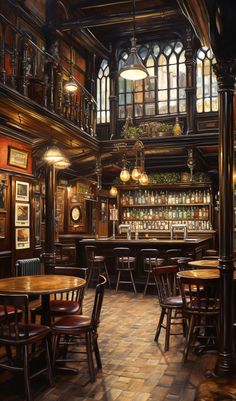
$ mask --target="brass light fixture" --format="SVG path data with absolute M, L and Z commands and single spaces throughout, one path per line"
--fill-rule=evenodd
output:
M 122 170 L 120 174 L 120 177 L 121 181 L 125 183 L 125 182 L 129 181 L 130 177 L 130 175 L 129 171 L 126 166 L 126 161 L 125 154 L 123 155 L 122 164 Z
M 135 166 L 131 174 L 133 180 L 140 183 L 142 185 L 147 185 L 149 181 L 146 173 L 144 170 L 144 165 L 145 161 L 144 156 L 144 146 L 142 142 L 141 141 L 137 141 L 134 146 L 133 148 L 134 152 L 135 150 L 136 156 Z
M 43 158 L 44 161 L 50 164 L 54 164 L 63 160 L 64 156 L 60 149 L 55 145 L 53 145 L 47 149 L 42 158 Z
M 55 163 L 54 164 L 55 168 L 58 169 L 64 169 L 68 168 L 71 164 L 69 160 L 66 156 L 64 156 L 62 157 L 64 158 L 59 161 Z
M 67 92 L 72 93 L 76 92 L 78 90 L 78 86 L 76 82 L 74 80 L 72 76 L 71 76 L 68 82 L 65 83 L 64 88 Z
M 116 197 L 117 195 L 117 188 L 114 186 L 112 186 L 110 190 L 110 194 L 112 197 Z
M 136 31 L 135 16 L 135 0 L 133 0 L 133 36 L 131 39 L 131 48 L 130 53 L 126 61 L 123 66 L 120 70 L 120 76 L 125 79 L 133 80 L 137 80 L 144 79 L 148 76 L 148 72 L 137 52 L 136 43 L 136 39 L 135 35 Z

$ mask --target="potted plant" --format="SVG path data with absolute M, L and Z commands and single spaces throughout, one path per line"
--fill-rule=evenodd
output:
M 139 139 L 142 133 L 142 130 L 138 127 L 133 126 L 129 126 L 126 130 L 123 135 L 123 137 L 129 139 L 127 138 L 133 139 L 131 138 L 138 139 Z
M 173 131 L 173 126 L 172 124 L 160 123 L 158 127 L 158 136 L 163 136 L 172 135 Z

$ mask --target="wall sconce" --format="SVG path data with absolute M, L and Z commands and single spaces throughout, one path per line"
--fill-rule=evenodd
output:
M 112 197 L 116 197 L 117 195 L 117 188 L 114 186 L 112 186 L 109 192 Z

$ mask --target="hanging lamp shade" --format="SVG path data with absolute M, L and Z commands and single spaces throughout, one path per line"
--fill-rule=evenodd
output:
M 68 158 L 64 156 L 63 159 L 60 160 L 54 164 L 55 168 L 58 169 L 64 169 L 68 168 L 71 164 Z
M 141 174 L 141 176 L 139 180 L 140 184 L 143 185 L 147 185 L 149 183 L 149 179 L 148 176 L 145 171 Z
M 123 167 L 121 172 L 120 174 L 120 178 L 122 182 L 126 182 L 129 181 L 130 177 L 130 174 L 127 168 L 125 167 Z
M 120 76 L 125 79 L 133 80 L 137 80 L 144 79 L 148 76 L 148 72 L 146 68 L 143 64 L 141 60 L 141 59 L 137 53 L 136 45 L 136 41 L 135 37 L 132 37 L 131 42 L 131 50 L 129 55 L 125 63 L 121 69 L 120 70 Z
M 117 195 L 117 188 L 114 186 L 112 186 L 110 190 L 110 194 L 112 197 L 116 197 Z
M 74 81 L 72 77 L 71 76 L 69 81 L 65 83 L 64 88 L 67 92 L 73 93 L 77 91 L 78 90 L 78 86 L 76 82 Z
M 58 162 L 62 160 L 64 157 L 61 151 L 56 145 L 53 145 L 47 149 L 42 158 L 43 158 L 44 161 L 50 164 L 53 164 Z
M 141 175 L 141 169 L 140 167 L 136 165 L 132 171 L 131 176 L 134 181 L 138 181 L 140 179 Z

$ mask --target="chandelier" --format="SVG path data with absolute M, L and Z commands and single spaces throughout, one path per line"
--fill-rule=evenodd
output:
M 145 171 L 145 163 L 144 146 L 143 144 L 139 139 L 134 145 L 132 149 L 133 152 L 135 152 L 135 165 L 130 175 L 130 173 L 127 167 L 127 163 L 126 159 L 125 154 L 123 155 L 122 164 L 122 170 L 120 174 L 120 178 L 123 183 L 124 183 L 130 180 L 130 176 L 131 176 L 132 180 L 141 185 L 147 185 L 149 181 L 147 173 Z

